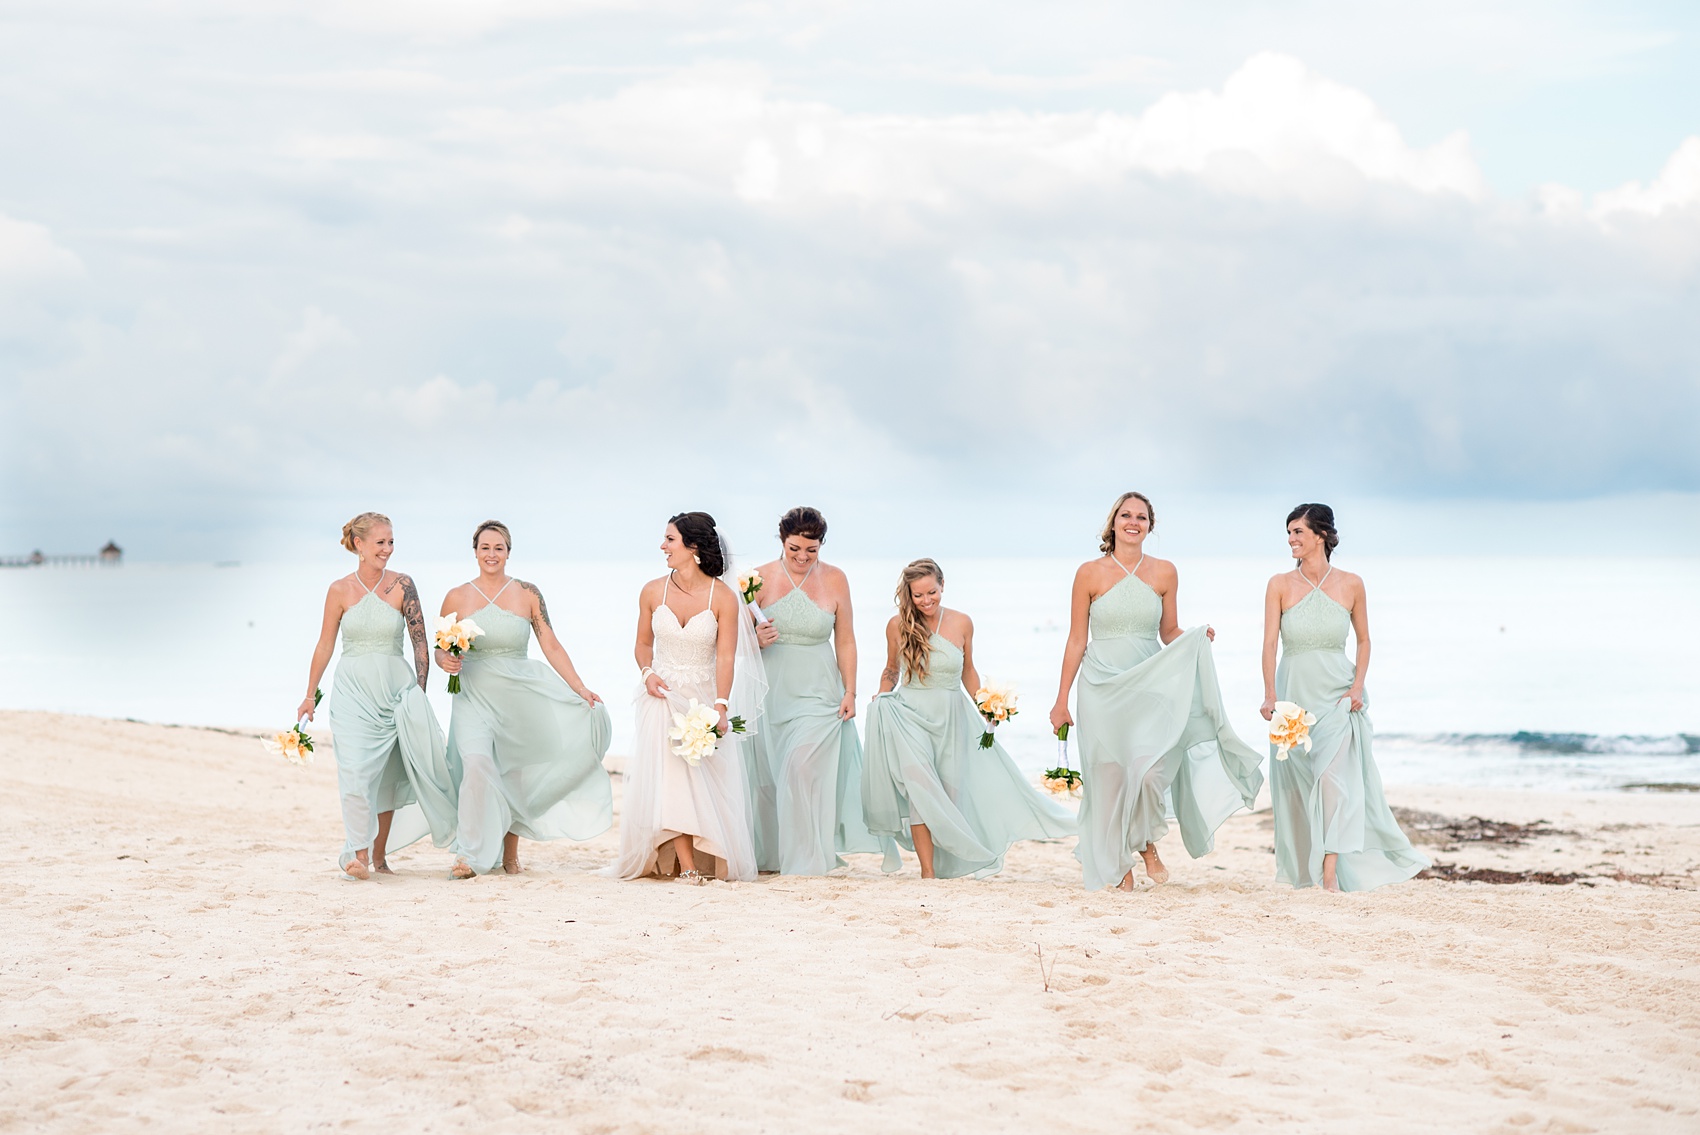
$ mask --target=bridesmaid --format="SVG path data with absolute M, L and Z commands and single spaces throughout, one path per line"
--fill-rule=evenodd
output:
M 1287 538 L 1296 569 L 1271 577 L 1266 593 L 1262 665 L 1266 695 L 1260 713 L 1269 721 L 1277 700 L 1293 702 L 1315 715 L 1310 752 L 1296 746 L 1283 761 L 1272 757 L 1270 782 L 1278 879 L 1299 888 L 1319 884 L 1328 891 L 1366 890 L 1411 878 L 1430 864 L 1428 859 L 1414 850 L 1390 812 L 1372 754 L 1365 679 L 1371 652 L 1364 583 L 1358 575 L 1331 568 L 1331 552 L 1340 542 L 1331 507 L 1308 502 L 1292 510 L 1287 519 Z M 1348 628 L 1357 641 L 1355 662 L 1344 651 Z
M 313 654 L 306 694 L 296 718 L 313 719 L 316 692 L 341 630 L 342 646 L 328 705 L 346 840 L 339 861 L 345 878 L 366 879 L 373 870 L 390 875 L 385 853 L 430 835 L 437 847 L 447 847 L 456 830 L 455 789 L 445 753 L 443 734 L 424 693 L 429 671 L 425 627 L 417 591 L 410 577 L 387 568 L 395 543 L 390 519 L 376 512 L 364 512 L 343 525 L 342 545 L 360 558 L 355 572 L 331 584 L 326 597 L 320 639 Z M 414 653 L 411 667 L 403 652 L 404 628 Z
M 748 748 L 759 755 L 754 763 L 773 793 L 773 816 L 764 820 L 761 793 L 756 793 L 757 858 L 760 868 L 795 875 L 823 875 L 844 864 L 843 853 L 874 853 L 882 848 L 864 822 L 861 797 L 862 749 L 855 728 L 857 655 L 848 582 L 842 570 L 819 559 L 827 528 L 825 518 L 814 508 L 800 507 L 789 511 L 778 522 L 783 556 L 759 568 L 764 584 L 757 598 L 768 620 L 756 627 L 769 685 L 761 733 Z
M 1057 699 L 1050 716 L 1053 731 L 1074 721 L 1068 710 L 1068 695 L 1078 673 L 1082 769 L 1081 838 L 1076 850 L 1089 891 L 1116 885 L 1132 891 L 1134 856 L 1142 858 L 1146 876 L 1159 885 L 1170 877 L 1155 846 L 1169 829 L 1166 821 L 1170 800 L 1187 852 L 1196 859 L 1212 850 L 1216 828 L 1241 807 L 1252 807 L 1263 781 L 1260 755 L 1238 737 L 1226 721 L 1210 645 L 1215 633 L 1209 626 L 1181 631 L 1177 613 L 1178 572 L 1172 563 L 1144 554 L 1143 541 L 1154 527 L 1154 508 L 1144 494 L 1128 491 L 1115 501 L 1101 536 L 1102 556 L 1079 567 L 1073 585 L 1070 627 Z
M 506 575 L 512 535 L 504 524 L 491 519 L 478 526 L 472 537 L 479 577 L 448 592 L 440 613 L 471 617 L 483 632 L 461 659 L 436 650 L 437 664 L 448 673 L 461 675 L 461 691 L 454 696 L 448 743 L 451 760 L 460 771 L 459 826 L 452 877 L 463 879 L 501 867 L 509 875 L 520 873 L 518 838 L 587 840 L 607 830 L 612 823 L 612 785 L 602 763 L 611 739 L 611 720 L 599 697 L 585 687 L 554 631 L 542 592 L 533 584 Z M 535 633 L 544 661 L 528 658 L 529 641 Z
M 1075 816 L 1031 786 L 999 744 L 983 750 L 978 746 L 985 724 L 965 690 L 976 690 L 981 685 L 972 660 L 973 624 L 966 614 L 943 607 L 943 572 L 933 560 L 920 558 L 903 568 L 895 597 L 899 610 L 886 627 L 888 655 L 879 693 L 870 705 L 862 795 L 869 829 L 877 834 L 892 837 L 918 854 L 923 878 L 986 877 L 1001 870 L 1008 847 L 1017 840 L 1059 837 L 1076 834 Z
M 762 662 L 749 616 L 733 589 L 721 581 L 729 559 L 711 515 L 695 510 L 670 517 L 660 546 L 670 572 L 642 587 L 634 653 L 644 682 L 635 702 L 636 737 L 623 788 L 619 855 L 608 872 L 623 879 L 670 875 L 689 885 L 701 885 L 714 877 L 730 881 L 754 879 L 757 875 L 743 747 L 750 737 L 730 732 L 731 718 L 741 716 L 753 730 L 760 715 L 765 692 Z M 714 751 L 693 765 L 674 752 L 668 731 L 693 702 L 717 710 L 721 739 Z

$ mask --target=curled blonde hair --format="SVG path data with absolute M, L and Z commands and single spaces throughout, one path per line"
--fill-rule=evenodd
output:
M 355 516 L 343 526 L 341 541 L 343 547 L 350 552 L 357 552 L 355 540 L 364 540 L 374 528 L 380 526 L 393 526 L 389 517 L 378 512 L 368 511 Z
M 930 634 L 910 592 L 911 582 L 931 576 L 943 587 L 944 575 L 938 564 L 928 557 L 910 562 L 902 571 L 895 595 L 898 611 L 898 620 L 900 655 L 911 681 L 924 680 L 928 676 L 931 651 Z
M 1139 499 L 1146 505 L 1151 532 L 1155 530 L 1155 510 L 1149 498 L 1142 493 L 1135 491 L 1129 491 L 1121 494 L 1112 505 L 1101 534 L 1100 550 L 1105 553 L 1113 553 L 1115 546 L 1115 520 L 1120 509 L 1129 499 Z

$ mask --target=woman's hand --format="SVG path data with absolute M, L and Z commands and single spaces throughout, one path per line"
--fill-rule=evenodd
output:
M 1053 706 L 1050 715 L 1050 721 L 1053 735 L 1065 724 L 1071 726 L 1075 723 L 1068 709 L 1066 701 L 1060 701 Z
M 759 647 L 765 648 L 777 641 L 779 634 L 778 630 L 770 620 L 763 620 L 756 623 L 756 635 Z
M 1360 689 L 1353 686 L 1343 700 L 1349 700 L 1351 712 L 1361 712 L 1364 707 L 1364 692 Z
M 1207 624 L 1205 630 L 1207 640 L 1213 642 L 1215 637 L 1214 627 Z
M 841 702 L 838 712 L 838 719 L 845 722 L 855 717 L 857 711 L 856 706 L 856 695 L 852 692 L 847 692 Z
M 297 709 L 296 719 L 298 723 L 302 718 L 312 722 L 316 704 L 316 700 L 313 694 L 309 694 Z
M 718 709 L 718 728 L 719 732 L 722 737 L 728 736 L 731 732 L 727 707 L 721 705 Z
M 579 688 L 574 691 L 580 698 L 588 704 L 593 705 L 600 703 L 603 700 L 596 694 L 587 688 Z
M 435 649 L 434 654 L 438 667 L 448 674 L 460 674 L 462 666 L 463 659 L 441 649 Z
M 652 697 L 663 698 L 670 688 L 664 680 L 657 674 L 652 671 L 644 679 L 646 692 Z
M 1265 721 L 1272 721 L 1276 698 L 1272 696 L 1265 699 L 1260 708 L 1260 712 Z

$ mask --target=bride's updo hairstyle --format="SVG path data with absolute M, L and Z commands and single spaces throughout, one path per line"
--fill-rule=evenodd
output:
M 511 553 L 513 547 L 511 534 L 507 526 L 498 520 L 486 520 L 476 528 L 472 541 L 472 547 L 476 551 L 480 538 L 488 531 L 498 532 L 506 548 Z
M 715 519 L 709 514 L 699 511 L 676 514 L 667 521 L 678 531 L 684 545 L 695 554 L 699 568 L 708 576 L 718 578 L 724 574 L 726 567 L 717 534 Z
M 343 526 L 341 541 L 343 547 L 350 552 L 357 552 L 356 540 L 365 540 L 373 529 L 380 526 L 393 526 L 390 518 L 380 513 L 368 511 L 356 516 Z
M 921 558 L 911 562 L 902 570 L 895 597 L 898 610 L 900 654 L 911 681 L 924 680 L 928 675 L 931 652 L 930 641 L 932 632 L 927 629 L 925 622 L 911 595 L 910 586 L 914 581 L 929 577 L 934 578 L 942 590 L 944 583 L 943 571 L 936 562 L 929 558 Z
M 1130 491 L 1122 494 L 1117 498 L 1110 511 L 1101 535 L 1101 551 L 1105 553 L 1113 553 L 1116 545 L 1115 528 L 1116 517 L 1122 506 L 1130 499 L 1138 499 L 1146 505 L 1150 526 L 1148 531 L 1155 531 L 1155 510 L 1150 500 L 1145 494 L 1135 491 Z
M 1297 520 L 1302 520 L 1312 532 L 1322 539 L 1326 558 L 1331 559 L 1332 552 L 1339 543 L 1339 537 L 1332 508 L 1326 504 L 1314 503 L 1305 503 L 1294 508 L 1286 517 L 1286 526 Z
M 816 508 L 801 506 L 790 510 L 781 517 L 779 524 L 779 538 L 782 542 L 790 536 L 800 536 L 807 539 L 823 543 L 827 530 L 827 524 L 822 514 Z

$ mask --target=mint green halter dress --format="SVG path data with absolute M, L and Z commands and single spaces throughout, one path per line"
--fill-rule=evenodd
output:
M 527 657 L 532 630 L 528 620 L 494 604 L 500 590 L 472 617 L 484 632 L 463 657 L 460 692 L 454 696 L 448 743 L 450 759 L 459 774 L 459 833 L 454 844 L 456 859 L 485 874 L 501 865 L 503 837 L 510 831 L 530 840 L 589 839 L 609 829 L 612 821 L 611 782 L 602 762 L 611 741 L 611 720 L 604 704 L 588 704 L 576 694 L 546 662 Z
M 891 837 L 912 852 L 911 825 L 926 824 L 935 845 L 935 874 L 940 878 L 989 876 L 1001 870 L 1008 847 L 1018 840 L 1066 837 L 1076 833 L 1075 815 L 1030 784 L 1000 744 L 978 748 L 985 724 L 962 685 L 963 653 L 954 643 L 936 633 L 931 637 L 929 671 L 923 680 L 906 680 L 893 691 L 874 697 L 867 716 L 863 800 L 868 829 L 877 835 Z
M 454 778 L 446 756 L 442 730 L 419 683 L 415 665 L 405 657 L 405 622 L 402 614 L 368 589 L 367 595 L 343 613 L 339 627 L 341 648 L 327 705 L 345 828 L 345 844 L 339 860 L 345 869 L 361 850 L 369 850 L 376 840 L 379 813 L 394 811 L 385 853 L 402 849 L 429 834 L 437 847 L 447 847 L 456 834 L 456 799 Z
M 1169 814 L 1176 818 L 1186 850 L 1194 859 L 1212 851 L 1215 831 L 1233 813 L 1253 806 L 1262 783 L 1261 755 L 1239 738 L 1227 723 L 1209 639 L 1203 627 L 1190 628 L 1164 648 L 1159 637 L 1163 600 L 1148 584 L 1118 562 L 1126 576 L 1092 602 L 1089 613 L 1091 636 L 1080 671 L 1077 705 L 1082 780 L 1081 837 L 1076 850 L 1089 891 L 1116 885 L 1139 859 L 1140 850 L 1167 834 Z
M 1337 853 L 1336 878 L 1343 891 L 1360 891 L 1412 878 L 1431 863 L 1414 849 L 1391 814 L 1372 754 L 1367 692 L 1364 711 L 1351 711 L 1348 694 L 1355 677 L 1355 663 L 1344 651 L 1351 622 L 1350 611 L 1321 590 L 1327 572 L 1305 597 L 1280 616 L 1281 657 L 1276 674 L 1276 698 L 1297 704 L 1317 717 L 1310 731 L 1312 750 L 1294 747 L 1285 760 L 1276 759 L 1272 745 L 1270 782 L 1277 878 L 1298 888 L 1321 884 L 1323 855 Z
M 758 867 L 793 875 L 823 875 L 844 864 L 842 854 L 881 852 L 882 842 L 869 831 L 863 816 L 862 793 L 863 752 L 853 721 L 839 720 L 838 713 L 845 691 L 832 640 L 836 624 L 835 615 L 820 608 L 801 588 L 808 576 L 763 611 L 778 632 L 778 639 L 761 652 L 769 686 L 760 731 L 746 749 L 755 753 L 753 814 L 755 818 Z

